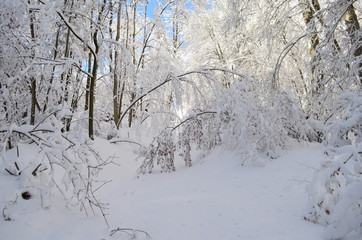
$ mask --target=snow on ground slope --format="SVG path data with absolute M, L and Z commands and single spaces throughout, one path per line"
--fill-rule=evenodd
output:
M 307 240 L 320 239 L 321 227 L 303 220 L 303 216 L 306 212 L 307 195 L 304 188 L 311 178 L 315 167 L 323 156 L 319 147 L 311 147 L 307 149 L 295 149 L 278 160 L 271 162 L 263 168 L 253 168 L 241 167 L 240 162 L 236 157 L 221 150 L 214 151 L 212 155 L 196 164 L 191 168 L 168 174 L 147 175 L 113 186 L 112 191 L 115 195 L 111 202 L 112 213 L 110 217 L 111 223 L 145 230 L 156 240 L 180 240 L 193 239 L 197 240 L 244 239 L 266 239 Z
M 135 173 L 140 163 L 135 161 L 130 146 L 126 144 L 110 145 L 103 140 L 98 140 L 97 144 L 104 156 L 117 154 L 119 158 L 114 160 L 121 165 L 109 165 L 102 174 L 102 178 L 113 180 L 101 189 L 102 201 L 110 203 L 108 213 L 109 229 L 102 221 L 101 217 L 87 218 L 78 212 L 62 211 L 62 202 L 55 202 L 52 208 L 45 210 L 36 205 L 36 199 L 20 202 L 19 210 L 16 221 L 8 222 L 0 220 L 0 240 L 25 239 L 30 240 L 53 239 L 86 240 L 93 239 L 113 239 L 107 236 L 111 230 L 118 227 L 140 229 L 149 233 L 154 240 L 229 240 L 238 239 L 313 240 L 321 239 L 322 227 L 302 220 L 306 212 L 307 196 L 305 189 L 321 159 L 324 159 L 322 147 L 317 145 L 295 148 L 286 153 L 280 158 L 269 163 L 265 167 L 259 168 L 242 167 L 238 158 L 231 154 L 220 149 L 214 151 L 206 158 L 195 162 L 192 168 L 181 168 L 173 173 L 147 175 L 136 178 Z M 0 194 L 0 205 L 4 204 L 6 198 L 1 195 L 7 187 L 1 175 Z

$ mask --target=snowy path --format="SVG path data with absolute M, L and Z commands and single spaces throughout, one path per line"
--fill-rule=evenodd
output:
M 124 240 L 128 238 L 109 238 L 109 231 L 119 227 L 140 229 L 149 233 L 154 240 L 284 240 L 321 240 L 322 227 L 302 220 L 306 212 L 307 196 L 305 188 L 319 162 L 323 157 L 322 148 L 318 146 L 298 148 L 291 151 L 281 158 L 269 163 L 264 167 L 256 168 L 241 167 L 239 160 L 227 152 L 216 151 L 205 159 L 197 162 L 190 168 L 179 168 L 176 172 L 169 174 L 154 174 L 135 178 L 135 172 L 140 163 L 133 161 L 134 157 L 128 145 L 108 145 L 105 140 L 98 140 L 96 144 L 104 154 L 118 155 L 120 166 L 108 166 L 103 173 L 103 179 L 112 179 L 112 182 L 102 188 L 102 200 L 109 203 L 109 217 L 110 229 L 106 226 L 101 217 L 86 218 L 83 213 L 64 211 L 64 202 L 56 201 L 50 209 L 41 209 L 39 199 L 18 202 L 16 221 L 0 221 L 0 240 L 16 240 L 20 239 L 37 240 L 102 240 Z M 11 187 L 1 181 L 0 188 L 2 192 Z M 6 196 L 0 196 L 0 203 L 5 203 Z
M 319 147 L 295 150 L 283 157 L 268 164 L 263 168 L 248 168 L 240 166 L 240 161 L 225 153 L 216 153 L 192 167 L 170 174 L 159 174 L 144 176 L 135 180 L 127 181 L 120 185 L 115 185 L 111 192 L 115 193 L 111 202 L 111 214 L 110 219 L 112 224 L 145 230 L 156 240 L 224 240 L 242 239 L 315 240 L 320 239 L 322 227 L 302 220 L 306 210 L 307 196 L 305 188 L 312 176 L 313 168 L 319 165 L 318 157 L 323 158 Z

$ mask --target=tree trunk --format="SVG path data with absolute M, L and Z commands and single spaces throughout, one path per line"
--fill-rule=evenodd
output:
M 36 94 L 36 79 L 33 77 L 31 77 L 31 110 L 30 121 L 30 125 L 35 125 L 35 121 L 36 107 L 36 101 L 37 103 Z
M 315 14 L 314 7 L 311 6 L 308 0 L 299 0 L 303 10 L 303 17 L 309 33 L 311 33 L 310 42 L 311 45 L 309 51 L 309 53 L 312 57 L 320 41 L 318 36 L 317 33 L 314 16 Z M 312 2 L 314 2 L 316 6 L 319 6 L 318 0 L 317 2 L 316 0 Z
M 118 65 L 119 57 L 118 55 L 119 47 L 120 46 L 116 45 L 114 61 L 114 65 L 113 82 L 114 83 L 113 88 L 113 108 L 114 122 L 118 130 L 120 128 L 119 127 L 118 123 L 122 106 L 122 99 L 123 95 L 124 85 L 123 86 L 120 94 L 119 87 L 119 72 Z M 116 32 L 116 36 L 115 40 L 117 44 L 119 43 L 121 30 L 121 10 L 122 6 L 120 1 L 118 6 L 117 13 L 117 21 Z
M 360 26 L 353 4 L 351 4 L 348 8 L 344 16 L 344 19 L 347 26 L 347 31 L 350 38 L 350 43 L 351 41 L 352 48 L 354 48 L 354 52 L 353 53 L 356 58 L 361 56 L 362 54 L 362 37 L 359 35 L 360 31 Z M 358 76 L 359 84 L 361 84 L 362 86 L 362 60 L 359 60 L 358 67 Z
M 101 45 L 98 41 L 98 30 L 97 28 L 93 34 L 93 41 L 95 49 L 95 53 L 93 57 L 92 75 L 90 79 L 89 92 L 89 113 L 88 118 L 89 124 L 88 128 L 89 134 L 89 138 L 93 140 L 94 140 L 94 116 L 95 96 L 96 82 L 97 78 L 98 64 L 99 66 L 98 59 L 98 55 Z M 106 4 L 106 0 L 103 0 L 103 2 L 100 10 L 98 13 L 98 17 L 97 21 L 99 25 L 100 25 L 103 13 L 104 13 L 105 8 Z
M 307 32 L 311 34 L 310 39 L 310 44 L 309 53 L 311 57 L 311 72 L 313 81 L 315 81 L 315 86 L 312 90 L 312 96 L 316 96 L 320 93 L 322 86 L 322 82 L 324 78 L 323 73 L 316 72 L 317 62 L 321 59 L 316 49 L 320 42 L 319 35 L 318 37 L 316 24 L 315 11 L 320 11 L 320 6 L 317 0 L 310 1 L 306 0 L 299 0 L 303 10 L 303 17 L 307 28 Z M 318 20 L 322 21 L 321 19 Z
M 87 78 L 85 94 L 85 103 L 84 110 L 87 111 L 89 110 L 89 93 L 91 77 L 88 74 Z M 88 58 L 88 63 L 87 72 L 90 74 L 92 74 L 92 67 L 91 69 L 92 61 L 92 55 L 93 54 L 89 53 Z
M 92 77 L 90 78 L 89 93 L 89 138 L 93 140 L 94 140 L 94 113 L 95 95 L 95 91 L 97 75 L 98 65 L 98 61 L 97 57 L 94 57 L 93 62 Z M 97 37 L 97 30 L 94 34 L 94 39 L 98 38 Z M 94 52 L 98 53 L 98 47 L 96 47 L 96 51 Z
M 36 81 L 35 77 L 31 76 L 30 78 L 31 98 L 31 106 L 30 121 L 30 125 L 34 125 L 35 123 L 36 105 L 37 100 L 36 93 Z M 30 18 L 30 32 L 32 41 L 35 41 L 35 31 L 34 24 L 35 18 L 32 10 L 29 10 Z M 32 57 L 34 57 L 35 53 L 33 51 L 32 53 Z M 29 6 L 31 4 L 30 0 L 28 2 Z
M 42 110 L 44 113 L 47 109 L 49 99 L 49 95 L 52 88 L 56 66 L 54 65 L 52 69 L 52 72 L 47 91 L 45 102 Z M 59 40 L 60 30 L 61 27 L 59 25 L 57 32 L 55 41 L 55 45 L 53 59 L 55 61 L 57 57 L 58 53 Z
M 90 76 L 92 73 L 92 55 L 95 55 L 91 53 L 93 52 L 89 52 L 88 57 L 88 63 L 87 72 L 90 74 L 87 77 L 86 87 L 85 98 L 85 108 L 84 106 L 85 111 L 87 111 L 89 110 L 90 98 L 90 88 L 91 76 Z M 92 31 L 93 27 L 93 23 L 91 20 L 90 24 L 90 28 Z M 90 14 L 91 16 L 92 18 L 93 16 L 93 9 Z M 94 58 L 96 57 L 94 56 L 93 56 Z
M 71 102 L 71 106 L 72 114 L 76 111 L 78 106 L 79 92 L 81 85 L 81 79 L 80 74 L 81 76 L 81 72 L 82 71 L 78 70 L 76 78 L 76 86 L 74 90 Z M 72 120 L 72 116 L 69 116 L 71 117 L 65 119 L 66 126 L 65 129 L 67 132 L 70 131 L 71 123 Z
M 132 50 L 133 60 L 133 64 L 136 68 L 137 65 L 136 58 L 136 45 L 135 47 L 136 39 L 136 22 L 137 4 L 137 0 L 134 0 L 133 3 L 133 17 L 132 36 Z M 130 103 L 132 103 L 134 101 L 136 97 L 136 92 L 135 94 L 136 88 L 136 77 L 134 74 L 133 79 L 133 93 L 132 91 L 131 96 Z M 128 121 L 128 126 L 131 127 L 132 125 L 133 120 L 135 117 L 135 108 L 131 108 L 133 109 L 130 109 Z

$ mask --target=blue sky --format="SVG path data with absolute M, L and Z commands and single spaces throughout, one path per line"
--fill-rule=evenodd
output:
M 148 17 L 153 18 L 153 12 L 158 3 L 157 4 L 157 0 L 149 0 L 149 2 L 147 12 Z
M 154 17 L 153 13 L 155 8 L 157 7 L 158 3 L 158 1 L 156 0 L 149 0 L 148 4 L 147 13 L 148 17 L 152 18 Z M 187 8 L 190 9 L 192 8 L 192 4 L 190 2 L 188 5 L 187 3 Z

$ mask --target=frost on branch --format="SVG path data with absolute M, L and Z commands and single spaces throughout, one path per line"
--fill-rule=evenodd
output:
M 329 161 L 323 162 L 320 170 L 315 176 L 308 190 L 310 198 L 309 205 L 310 211 L 306 218 L 307 220 L 327 226 L 324 234 L 327 239 L 361 239 L 362 235 L 362 144 L 361 142 L 356 146 L 348 146 L 342 147 L 330 153 L 334 157 Z
M 97 182 L 97 174 L 107 162 L 102 160 L 90 145 L 89 141 L 87 137 L 80 128 L 66 133 L 62 133 L 61 128 L 57 125 L 58 121 L 52 116 L 46 121 L 41 123 L 36 126 L 26 125 L 18 126 L 14 125 L 1 127 L 0 132 L 1 141 L 0 150 L 0 158 L 4 167 L 3 172 L 8 175 L 10 181 L 15 181 L 19 189 L 14 189 L 12 196 L 7 196 L 10 200 L 3 210 L 3 217 L 8 220 L 12 219 L 11 215 L 16 203 L 19 198 L 28 199 L 40 197 L 42 208 L 50 208 L 52 197 L 58 196 L 64 198 L 67 207 L 79 207 L 87 213 L 88 209 L 98 208 L 104 216 L 105 205 L 100 203 L 95 193 L 97 188 L 103 183 Z
M 190 111 L 187 117 L 178 124 L 172 128 L 166 128 L 153 142 L 147 149 L 141 152 L 140 156 L 145 159 L 139 171 L 140 174 L 151 172 L 156 163 L 161 166 L 161 172 L 174 171 L 174 154 L 176 150 L 184 161 L 186 166 L 192 166 L 192 158 L 191 153 L 193 148 L 201 151 L 205 154 L 218 146 L 236 152 L 240 157 L 243 165 L 263 165 L 265 160 L 277 158 L 281 150 L 287 148 L 289 139 L 306 140 L 314 133 L 306 122 L 305 117 L 290 97 L 284 92 L 260 95 L 258 89 L 262 89 L 262 85 L 250 80 L 246 84 L 242 82 L 234 82 L 219 98 L 215 99 L 216 103 L 207 110 L 203 111 L 198 109 Z
M 323 163 L 319 172 L 315 175 L 314 179 L 309 187 L 310 200 L 309 205 L 310 211 L 306 219 L 326 226 L 325 235 L 326 239 L 345 239 L 356 240 L 362 238 L 362 137 L 362 97 L 353 93 L 344 93 L 335 104 L 335 114 L 334 119 L 328 122 L 325 131 L 325 143 L 332 148 L 327 153 L 331 158 L 331 160 Z
M 329 146 L 338 147 L 350 144 L 354 144 L 358 142 L 362 142 L 362 96 L 352 92 L 348 92 L 341 95 L 340 99 L 336 102 L 334 111 L 336 114 L 335 118 L 328 123 L 325 132 L 325 138 L 326 142 Z
M 118 228 L 111 231 L 109 240 L 118 240 L 116 239 L 123 240 L 152 240 L 152 237 L 146 232 L 142 230 L 127 228 Z
M 263 165 L 265 156 L 271 159 L 277 158 L 281 150 L 287 148 L 289 139 L 306 140 L 311 131 L 309 126 L 305 123 L 303 115 L 291 98 L 284 92 L 277 92 L 261 95 L 258 90 L 263 88 L 255 82 L 251 87 L 243 83 L 234 83 L 219 100 L 217 105 L 218 119 L 220 128 L 221 140 L 223 146 L 237 153 L 241 156 L 244 165 Z
M 185 166 L 190 167 L 192 166 L 192 159 L 191 154 L 192 146 L 196 146 L 196 149 L 204 151 L 211 150 L 219 144 L 220 140 L 218 129 L 213 127 L 215 123 L 215 117 L 213 116 L 216 112 L 205 111 L 207 112 L 199 112 L 193 113 L 179 124 L 172 128 L 167 128 L 162 131 L 146 149 L 141 150 L 139 156 L 145 158 L 138 172 L 140 174 L 151 173 L 155 166 L 155 164 L 161 167 L 161 172 L 170 172 L 176 170 L 174 163 L 175 159 L 175 153 L 178 152 L 185 162 Z

